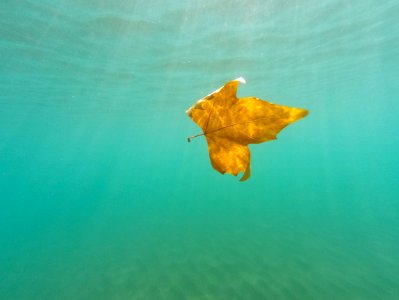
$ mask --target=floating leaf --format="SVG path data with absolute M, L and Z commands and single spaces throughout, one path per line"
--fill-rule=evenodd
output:
M 309 112 L 305 109 L 295 108 L 273 104 L 255 97 L 236 98 L 236 93 L 239 83 L 245 83 L 244 79 L 241 77 L 227 83 L 222 87 L 209 95 L 200 100 L 187 110 L 186 112 L 192 119 L 196 123 L 202 128 L 203 133 L 188 138 L 189 143 L 192 138 L 204 135 L 207 141 L 210 158 L 213 168 L 223 174 L 228 173 L 235 175 L 241 172 L 245 172 L 240 181 L 244 181 L 250 177 L 250 152 L 247 144 L 256 144 L 276 139 L 279 132 L 288 125 L 306 116 Z

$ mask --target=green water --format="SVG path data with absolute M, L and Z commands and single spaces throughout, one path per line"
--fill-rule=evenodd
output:
M 156 0 L 138 1 L 62 0 L 20 1 L 2 0 L 0 7 L 0 299 L 256 299 L 399 299 L 399 6 L 397 1 L 164 1 Z M 226 82 L 240 76 L 248 81 L 239 87 L 238 96 L 255 96 L 281 104 L 309 109 L 309 116 L 286 128 L 276 141 L 252 146 L 252 177 L 242 184 L 237 177 L 217 173 L 210 166 L 205 139 L 199 137 L 188 144 L 185 137 L 202 132 L 184 113 L 188 107 Z

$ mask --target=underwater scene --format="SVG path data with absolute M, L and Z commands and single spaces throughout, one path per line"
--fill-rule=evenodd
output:
M 2 0 L 0 7 L 0 300 L 77 299 L 192 300 L 269 299 L 394 300 L 399 298 L 399 1 L 279 0 L 205 1 L 115 0 Z M 240 109 L 230 108 L 230 101 L 240 103 Z M 218 113 L 208 113 L 217 101 Z

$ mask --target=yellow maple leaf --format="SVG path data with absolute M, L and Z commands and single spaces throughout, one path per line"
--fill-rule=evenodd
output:
M 304 117 L 308 114 L 307 110 L 299 108 L 293 108 L 285 106 L 273 104 L 255 97 L 236 98 L 236 93 L 239 83 L 245 83 L 244 79 L 241 77 L 227 83 L 216 91 L 201 99 L 192 106 L 186 112 L 192 119 L 196 123 L 202 128 L 203 133 L 188 138 L 189 143 L 192 138 L 204 135 L 207 139 L 209 155 L 213 168 L 223 174 L 228 173 L 235 175 L 241 172 L 245 172 L 240 181 L 244 181 L 250 177 L 250 152 L 247 144 L 256 144 L 276 139 L 279 132 L 288 125 Z

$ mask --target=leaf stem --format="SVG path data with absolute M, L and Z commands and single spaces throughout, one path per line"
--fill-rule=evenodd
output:
M 198 135 L 191 136 L 187 138 L 188 142 L 191 142 L 192 139 L 197 137 L 205 135 L 205 133 L 200 133 L 202 134 L 196 134 Z

